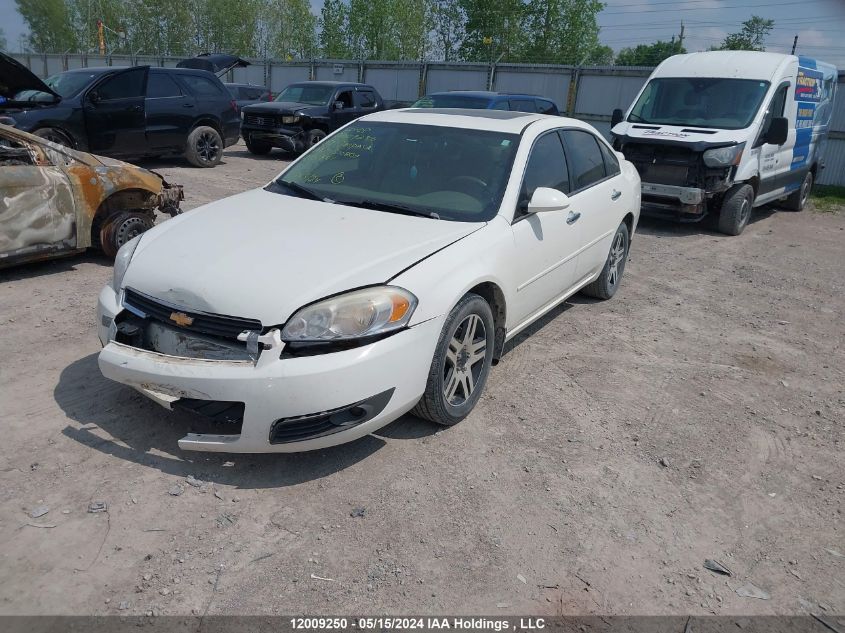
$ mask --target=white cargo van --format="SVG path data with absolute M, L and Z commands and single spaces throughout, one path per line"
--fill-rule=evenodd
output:
M 804 57 L 763 52 L 715 51 L 672 56 L 656 68 L 626 113 L 616 109 L 611 120 L 614 145 L 636 166 L 641 175 L 643 213 L 687 221 L 699 221 L 709 214 L 718 214 L 718 230 L 731 235 L 739 235 L 747 225 L 753 207 L 780 200 L 787 209 L 799 211 L 804 207 L 815 179 L 823 165 L 821 160 L 830 122 L 837 79 L 836 67 Z

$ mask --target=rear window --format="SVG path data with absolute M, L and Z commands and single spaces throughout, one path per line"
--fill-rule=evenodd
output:
M 174 80 L 170 77 L 162 73 L 154 72 L 149 73 L 147 89 L 147 98 L 161 98 L 181 96 L 182 94 L 181 90 Z
M 489 103 L 488 99 L 481 97 L 476 97 L 464 95 L 455 95 L 445 94 L 443 95 L 432 95 L 426 96 L 420 99 L 411 106 L 415 108 L 456 108 L 479 109 L 486 109 Z
M 588 132 L 577 130 L 567 130 L 562 133 L 565 144 L 573 181 L 572 186 L 573 190 L 579 190 L 587 187 L 596 182 L 606 177 L 604 159 L 597 140 L 593 135 Z
M 510 99 L 510 109 L 514 111 L 527 112 L 533 113 L 537 112 L 534 100 L 532 99 Z
M 224 92 L 223 86 L 210 78 L 186 74 L 180 76 L 194 94 L 201 97 L 212 97 L 229 96 L 228 92 Z

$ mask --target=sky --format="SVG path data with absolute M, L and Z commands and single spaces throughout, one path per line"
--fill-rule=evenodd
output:
M 669 40 L 674 35 L 679 35 L 682 21 L 685 27 L 684 44 L 688 51 L 706 50 L 723 40 L 728 33 L 739 31 L 743 22 L 755 14 L 775 20 L 775 27 L 766 42 L 768 51 L 790 53 L 795 34 L 799 36 L 797 52 L 836 64 L 840 69 L 845 68 L 845 39 L 839 39 L 845 30 L 845 0 L 604 0 L 606 7 L 599 15 L 600 39 L 616 51 L 624 47 L 653 42 L 657 39 Z M 20 37 L 27 30 L 12 0 L 0 0 L 0 26 L 3 30 L 9 47 L 13 52 L 18 50 Z M 322 6 L 322 0 L 311 0 L 312 7 L 317 14 Z

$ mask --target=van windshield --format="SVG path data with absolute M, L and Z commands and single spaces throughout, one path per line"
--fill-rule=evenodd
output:
M 742 129 L 750 124 L 758 110 L 769 87 L 769 82 L 756 80 L 717 78 L 658 78 L 650 81 L 631 110 L 627 121 L 638 123 L 676 125 L 724 129 Z

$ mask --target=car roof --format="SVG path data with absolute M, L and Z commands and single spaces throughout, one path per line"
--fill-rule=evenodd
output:
M 370 88 L 372 87 L 368 84 L 356 82 L 328 81 L 330 80 L 310 81 L 304 81 L 294 82 L 288 85 L 309 85 L 341 87 L 347 86 L 352 87 L 363 87 Z
M 538 98 L 548 100 L 547 98 L 536 95 L 522 93 L 491 91 L 467 91 L 457 90 L 455 91 L 444 91 L 432 93 L 426 96 L 457 96 L 476 97 L 490 99 L 495 99 L 500 98 L 505 99 L 509 97 L 515 97 Z
M 564 117 L 513 111 L 449 108 L 406 108 L 376 112 L 357 120 L 377 121 L 483 130 L 516 134 L 521 134 L 530 124 L 543 123 L 545 127 L 575 127 L 596 132 L 587 124 L 578 120 Z

